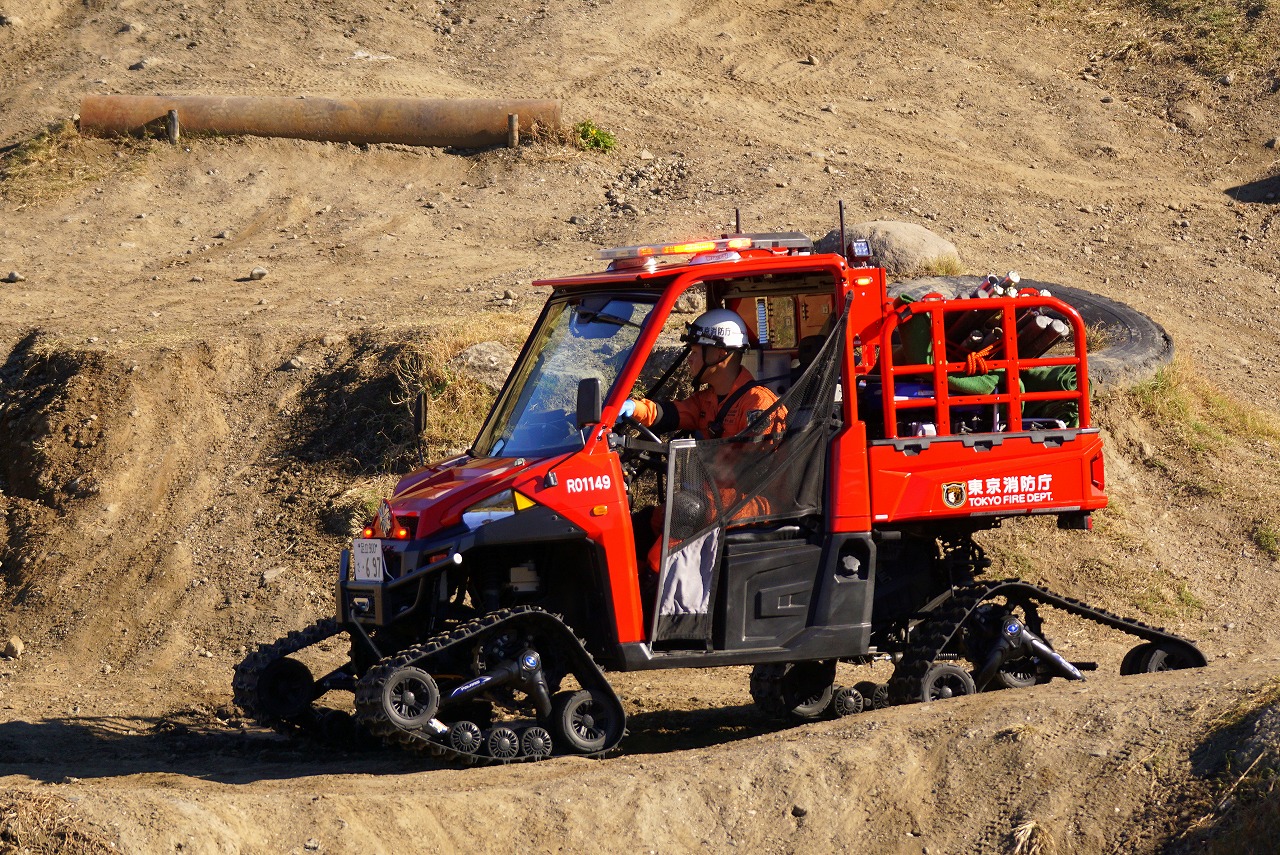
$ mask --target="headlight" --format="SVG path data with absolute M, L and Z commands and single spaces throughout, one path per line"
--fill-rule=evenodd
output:
M 513 490 L 505 490 L 487 498 L 467 508 L 462 515 L 462 519 L 467 528 L 475 529 L 482 525 L 514 515 L 517 510 L 515 495 Z

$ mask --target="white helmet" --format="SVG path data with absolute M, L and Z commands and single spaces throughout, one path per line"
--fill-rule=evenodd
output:
M 745 349 L 749 344 L 747 327 L 740 316 L 732 310 L 724 309 L 713 309 L 704 313 L 688 325 L 682 340 L 691 344 L 709 345 L 729 350 Z

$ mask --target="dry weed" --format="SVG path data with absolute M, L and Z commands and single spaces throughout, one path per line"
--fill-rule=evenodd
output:
M 1025 820 L 1014 827 L 1011 834 L 1012 840 L 1011 855 L 1050 855 L 1056 851 L 1056 845 L 1052 836 L 1044 826 L 1033 820 Z
M 113 175 L 138 169 L 143 161 L 141 156 L 150 150 L 152 142 L 130 138 L 111 140 L 94 139 L 81 136 L 72 121 L 66 121 L 49 126 L 31 139 L 16 146 L 0 155 L 0 199 L 15 204 L 18 209 L 65 195 L 86 184 Z
M 72 805 L 60 798 L 28 792 L 12 792 L 0 798 L 0 853 L 23 853 L 27 855 L 53 855 L 57 853 L 69 853 L 73 855 L 94 855 L 116 851 L 114 847 L 98 832 L 85 824 L 75 813 Z

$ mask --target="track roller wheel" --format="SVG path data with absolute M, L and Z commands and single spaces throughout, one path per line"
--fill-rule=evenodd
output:
M 398 727 L 408 730 L 420 729 L 433 719 L 439 708 L 440 696 L 437 684 L 430 674 L 416 667 L 407 666 L 398 669 L 387 678 L 382 687 L 381 700 L 383 711 L 389 720 Z
M 834 689 L 835 659 L 794 663 L 769 663 L 755 666 L 751 676 L 750 691 L 755 702 L 767 713 L 776 717 L 789 717 L 807 721 L 816 720 L 825 714 L 830 704 Z
M 513 730 L 507 727 L 497 727 L 491 731 L 486 742 L 486 746 L 489 756 L 503 760 L 515 758 L 520 752 L 520 738 Z
M 543 759 L 551 756 L 553 749 L 553 744 L 551 735 L 545 728 L 535 726 L 525 729 L 521 735 L 520 742 L 521 754 L 532 758 Z
M 606 700 L 590 689 L 583 689 L 578 691 L 558 693 L 553 699 L 551 719 L 551 731 L 561 744 L 575 753 L 588 754 L 597 752 L 614 743 L 620 738 L 621 722 L 616 720 Z
M 308 712 L 315 697 L 315 680 L 309 668 L 300 661 L 285 657 L 269 664 L 260 675 L 257 686 L 257 699 L 263 713 L 273 718 L 289 720 L 303 716 Z
M 1145 642 L 1132 648 L 1124 658 L 1120 667 L 1120 673 L 1125 676 L 1143 673 L 1150 673 L 1196 667 L 1197 663 L 1177 650 L 1164 648 L 1153 642 Z
M 839 717 L 857 714 L 863 711 L 866 705 L 866 701 L 861 693 L 855 687 L 841 687 L 834 692 L 831 703 L 832 712 Z
M 483 742 L 483 734 L 479 727 L 471 721 L 463 720 L 454 723 L 450 728 L 447 737 L 448 744 L 452 749 L 465 754 L 474 754 L 478 752 Z
M 920 696 L 916 700 L 927 702 L 966 695 L 976 694 L 976 686 L 969 672 L 957 665 L 946 662 L 932 664 L 921 679 Z
M 1050 677 L 1039 677 L 1036 662 L 1029 657 L 1023 657 L 1005 663 L 992 679 L 988 690 L 1004 688 L 1013 689 L 1027 688 L 1049 681 Z
M 875 710 L 887 708 L 890 704 L 887 684 L 881 684 L 870 681 L 860 681 L 853 687 L 864 697 L 864 708 Z

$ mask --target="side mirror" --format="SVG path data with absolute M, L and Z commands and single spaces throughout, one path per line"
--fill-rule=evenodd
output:
M 420 390 L 415 398 L 413 406 L 413 427 L 415 436 L 420 437 L 424 432 L 426 428 L 428 404 L 427 394 L 425 390 Z
M 426 428 L 428 404 L 428 397 L 425 390 L 420 390 L 413 403 L 413 420 L 414 434 L 420 465 L 425 466 L 425 451 L 422 438 Z
M 581 379 L 577 389 L 576 412 L 576 421 L 579 429 L 589 424 L 595 424 L 601 422 L 602 408 L 602 392 L 600 378 L 590 377 Z

